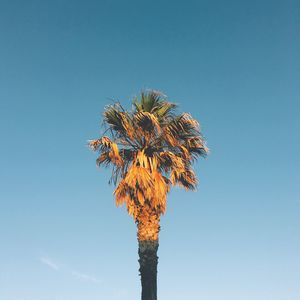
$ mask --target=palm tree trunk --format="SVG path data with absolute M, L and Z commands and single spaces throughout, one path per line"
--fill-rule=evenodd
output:
M 141 300 L 157 300 L 157 269 L 158 259 L 157 252 L 159 244 L 157 240 L 144 240 L 139 242 L 139 251 L 138 249 L 139 257 L 140 271 L 142 290 Z

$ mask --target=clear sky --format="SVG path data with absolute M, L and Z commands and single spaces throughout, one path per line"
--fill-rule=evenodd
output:
M 0 300 L 139 300 L 140 290 L 135 224 L 124 209 L 116 209 L 112 195 L 113 187 L 108 185 L 109 171 L 95 168 L 95 155 L 86 146 L 87 140 L 98 136 L 101 114 L 105 105 L 116 99 L 129 108 L 131 98 L 142 89 L 151 88 L 161 90 L 184 111 L 189 112 L 200 121 L 212 154 L 195 166 L 201 181 L 198 191 L 189 193 L 176 189 L 169 195 L 167 214 L 163 217 L 159 253 L 159 300 L 293 300 L 300 299 L 300 249 L 299 136 L 300 38 L 300 5 L 298 0 L 206 1 L 111 0 L 77 1 L 56 0 L 40 1 L 0 0 L 0 103 L 1 159 L 0 178 Z

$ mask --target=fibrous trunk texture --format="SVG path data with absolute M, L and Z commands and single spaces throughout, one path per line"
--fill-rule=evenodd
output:
M 157 240 L 153 241 L 150 240 L 146 241 L 139 241 L 139 258 L 140 270 L 139 268 L 141 279 L 142 291 L 141 300 L 157 300 L 157 269 L 158 259 L 157 252 L 159 244 Z
M 160 214 L 152 208 L 146 205 L 140 210 L 140 211 L 137 217 L 138 234 L 139 250 L 138 249 L 139 256 L 140 272 L 142 289 L 142 293 L 141 300 L 157 300 L 157 272 L 158 258 L 157 253 L 159 244 L 158 240 L 158 236 L 160 228 L 159 222 L 160 220 Z

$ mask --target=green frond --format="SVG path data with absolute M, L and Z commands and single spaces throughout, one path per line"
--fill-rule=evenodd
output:
M 163 119 L 165 118 L 167 119 L 174 116 L 175 109 L 177 108 L 177 105 L 173 103 L 165 101 L 161 101 L 153 110 L 152 113 L 156 115 L 157 116 L 159 120 L 164 121 Z
M 158 91 L 152 91 L 154 90 L 146 92 L 141 92 L 141 94 L 140 98 L 137 97 L 135 98 L 133 103 L 136 110 L 136 112 L 153 112 L 156 108 L 160 106 L 160 103 L 162 99 L 163 94 Z
M 103 112 L 104 118 L 104 123 L 108 125 L 110 129 L 111 129 L 118 134 L 124 135 L 128 135 L 127 134 L 126 130 L 128 129 L 129 120 L 130 118 L 127 112 L 126 113 L 120 105 L 121 104 L 115 103 L 117 104 L 110 105 L 106 107 L 104 113 Z

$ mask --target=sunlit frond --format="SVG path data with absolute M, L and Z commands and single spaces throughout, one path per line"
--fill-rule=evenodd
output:
M 129 187 L 127 185 L 124 181 L 121 181 L 118 185 L 114 192 L 115 198 L 116 198 L 116 202 L 117 206 L 123 205 L 122 204 L 127 202 L 128 198 Z
M 175 110 L 177 106 L 176 104 L 165 101 L 161 101 L 153 110 L 152 108 L 152 113 L 157 116 L 157 117 L 160 121 L 165 123 L 170 118 L 174 116 Z
M 100 154 L 101 155 L 97 158 L 96 162 L 99 167 L 103 164 L 106 166 L 107 166 L 111 163 L 110 152 L 108 151 L 109 152 L 104 152 Z
M 144 132 L 155 132 L 159 133 L 161 132 L 161 128 L 159 123 L 157 119 L 154 114 L 147 112 L 139 112 L 134 115 L 134 118 L 138 127 Z
M 116 135 L 121 136 L 128 138 L 133 139 L 133 135 L 134 129 L 131 122 L 129 113 L 124 111 L 124 110 L 120 104 L 118 103 L 111 105 L 107 106 L 103 114 L 104 118 L 104 123 L 108 125 L 108 126 Z
M 192 158 L 196 158 L 199 156 L 206 157 L 209 152 L 209 150 L 205 142 L 201 136 L 197 136 L 195 137 L 186 139 L 184 143 L 184 147 L 186 147 L 187 151 L 194 157 Z
M 101 144 L 101 139 L 94 139 L 96 140 L 92 140 L 88 141 L 88 145 L 93 151 L 97 151 L 99 147 Z
M 128 185 L 130 187 L 134 189 L 134 188 L 138 187 L 142 189 L 147 188 L 153 185 L 151 175 L 148 169 L 144 167 L 136 166 L 131 166 L 128 171 L 124 179 L 124 180 Z
M 161 167 L 168 171 L 171 169 L 184 170 L 185 166 L 185 163 L 183 158 L 170 151 L 165 151 L 160 153 L 160 163 Z
M 170 178 L 173 185 L 178 185 L 185 188 L 187 190 L 193 190 L 196 188 L 197 184 L 197 179 L 192 169 L 188 168 L 183 171 L 178 170 L 174 169 L 171 171 L 171 175 Z

